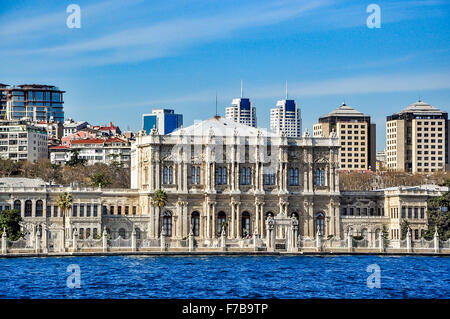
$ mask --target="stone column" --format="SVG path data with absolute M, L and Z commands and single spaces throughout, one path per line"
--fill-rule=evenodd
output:
M 154 191 L 155 171 L 154 173 L 155 168 L 155 164 L 153 160 L 150 160 L 149 163 L 148 172 L 148 176 L 146 176 L 146 180 L 148 178 L 149 191 L 152 192 Z
M 137 249 L 137 237 L 136 230 L 133 225 L 133 231 L 131 233 L 131 249 L 132 251 L 136 251 Z
M 77 251 L 78 247 L 77 248 L 78 235 L 78 231 L 76 228 L 73 233 L 72 243 L 72 247 L 73 251 Z
M 3 232 L 1 240 L 1 246 L 2 254 L 7 254 L 7 248 L 8 240 L 5 226 L 3 229 Z
M 195 247 L 194 246 L 194 238 L 192 230 L 191 230 L 188 236 L 189 252 L 194 251 Z
M 162 228 L 161 231 L 160 241 L 160 245 L 161 251 L 165 251 L 166 249 L 166 232 L 164 228 Z
M 211 220 L 212 218 L 211 225 L 211 234 L 212 238 L 216 238 L 216 231 L 217 227 L 216 222 L 216 202 L 212 202 L 211 204 L 212 208 L 211 213 Z
M 320 233 L 319 226 L 317 227 L 316 236 L 316 249 L 317 251 L 321 251 L 322 249 L 322 234 Z
M 233 200 L 230 205 L 231 205 L 231 232 L 230 236 L 232 240 L 233 239 L 235 238 L 235 204 Z
M 351 252 L 353 249 L 353 242 L 352 233 L 351 229 L 348 230 L 347 241 L 347 247 L 349 252 Z
M 304 170 L 303 186 L 303 191 L 306 192 L 308 191 L 308 179 L 307 166 L 304 166 L 305 172 Z
M 275 250 L 275 242 L 274 225 L 274 221 L 272 217 L 268 217 L 268 218 L 266 221 L 266 243 L 267 251 L 272 252 Z
M 379 243 L 379 251 L 382 252 L 384 251 L 384 240 L 382 231 L 380 231 L 380 234 L 378 239 Z
M 241 225 L 240 208 L 240 204 L 238 203 L 236 203 L 236 237 L 239 238 L 241 237 L 240 230 L 241 232 Z
M 36 253 L 40 253 L 41 248 L 40 245 L 40 240 L 41 234 L 39 229 L 37 229 L 35 236 L 35 251 Z
M 152 202 L 152 199 L 149 197 L 148 201 L 150 213 L 149 230 L 149 234 L 150 238 L 154 238 L 153 239 L 157 237 L 155 230 L 155 208 Z
M 312 239 L 314 236 L 314 224 L 313 203 L 308 203 L 308 215 L 309 221 L 308 219 L 309 225 L 309 235 Z
M 226 238 L 225 229 L 223 228 L 221 232 L 221 247 L 224 252 L 226 249 Z
M 435 253 L 439 253 L 440 249 L 440 240 L 439 235 L 437 231 L 437 227 L 435 227 L 434 240 L 434 251 Z
M 188 176 L 187 171 L 188 171 L 187 167 L 187 163 L 183 163 L 183 192 L 186 193 L 187 193 L 188 189 Z
M 259 237 L 259 228 L 260 210 L 260 204 L 261 203 L 257 202 L 255 204 L 255 214 L 254 233 L 255 237 Z
M 209 201 L 207 201 L 206 208 L 206 238 L 210 239 L 211 237 L 211 218 L 211 205 Z
M 46 225 L 44 225 L 43 228 L 42 240 L 43 242 L 42 249 L 43 247 L 43 253 L 48 253 L 48 231 Z
M 411 235 L 410 228 L 408 228 L 407 236 L 406 236 L 407 252 L 410 253 L 411 251 Z
M 103 252 L 107 252 L 108 251 L 107 238 L 107 234 L 106 227 L 104 227 L 102 234 L 102 244 Z
M 34 198 L 32 201 L 32 217 L 36 217 L 36 201 Z
M 309 192 L 313 192 L 313 167 L 310 163 L 308 166 L 308 175 L 309 173 L 308 182 L 308 190 Z

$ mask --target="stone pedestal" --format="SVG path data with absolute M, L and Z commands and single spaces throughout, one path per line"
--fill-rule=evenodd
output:
M 102 244 L 103 252 L 107 252 L 108 251 L 107 238 L 107 232 L 105 227 L 102 234 Z
M 1 253 L 3 254 L 7 254 L 8 250 L 7 252 L 8 237 L 7 239 L 6 227 L 5 229 L 4 227 L 3 232 L 1 239 Z
M 439 253 L 440 251 L 440 244 L 439 246 L 440 240 L 439 235 L 437 231 L 437 227 L 435 228 L 434 239 L 434 251 L 435 253 Z

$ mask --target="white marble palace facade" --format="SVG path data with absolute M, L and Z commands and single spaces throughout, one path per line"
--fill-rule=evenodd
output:
M 139 239 L 158 239 L 164 234 L 167 239 L 175 241 L 186 239 L 191 231 L 200 245 L 207 245 L 220 236 L 223 228 L 229 240 L 254 236 L 266 238 L 266 219 L 270 216 L 295 216 L 299 223 L 298 231 L 300 236 L 313 238 L 319 229 L 324 238 L 334 237 L 344 239 L 350 227 L 353 234 L 375 239 L 385 225 L 391 239 L 400 239 L 400 222 L 404 219 L 410 220 L 413 236 L 419 238 L 426 227 L 426 207 L 428 197 L 442 194 L 442 189 L 429 187 L 396 188 L 369 192 L 341 193 L 339 189 L 338 168 L 338 137 L 333 133 L 329 138 L 311 137 L 307 131 L 300 139 L 280 136 L 218 117 L 214 117 L 188 127 L 179 129 L 168 135 L 159 135 L 155 129 L 148 135 L 141 132 L 132 146 L 131 161 L 131 189 L 96 189 L 50 185 L 34 180 L 0 179 L 0 209 L 16 208 L 24 218 L 24 226 L 32 234 L 38 225 L 51 229 L 65 229 L 65 238 L 70 239 L 75 228 L 81 238 L 98 238 L 104 229 L 113 237 L 129 238 L 134 231 Z M 63 216 L 55 201 L 62 192 L 69 192 L 73 198 L 72 209 Z M 154 206 L 153 195 L 159 189 L 165 190 L 168 198 L 166 205 L 160 209 Z

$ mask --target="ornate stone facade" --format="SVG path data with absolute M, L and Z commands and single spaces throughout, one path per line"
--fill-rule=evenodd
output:
M 166 241 L 184 241 L 192 234 L 199 246 L 207 247 L 217 243 L 222 234 L 230 241 L 251 237 L 266 239 L 268 229 L 267 218 L 271 217 L 282 226 L 287 219 L 292 219 L 294 233 L 290 235 L 281 227 L 274 230 L 275 239 L 286 238 L 295 244 L 298 236 L 313 238 L 319 233 L 324 238 L 345 239 L 350 227 L 354 235 L 361 235 L 375 242 L 385 225 L 391 239 L 399 239 L 400 224 L 403 219 L 410 220 L 413 236 L 426 228 L 426 206 L 428 197 L 442 194 L 440 188 L 397 188 L 367 192 L 340 193 L 339 189 L 338 166 L 338 140 L 335 135 L 328 137 L 312 137 L 306 132 L 302 138 L 291 138 L 276 135 L 220 118 L 215 117 L 186 128 L 182 128 L 168 135 L 159 135 L 155 129 L 148 135 L 141 133 L 132 147 L 131 174 L 131 189 L 84 189 L 51 185 L 19 185 L 11 180 L 0 186 L 0 209 L 16 208 L 24 218 L 24 230 L 32 234 L 42 227 L 61 240 L 70 241 L 76 231 L 81 238 L 99 238 L 104 229 L 114 238 L 130 239 L 135 232 L 136 238 L 159 241 L 163 233 Z M 59 194 L 69 192 L 73 198 L 72 208 L 63 215 L 56 204 Z M 167 193 L 167 204 L 161 208 L 154 207 L 153 196 L 160 188 Z

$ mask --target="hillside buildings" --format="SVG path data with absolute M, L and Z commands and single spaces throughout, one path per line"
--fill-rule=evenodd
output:
M 313 134 L 316 138 L 322 136 L 327 137 L 334 131 L 339 137 L 339 143 L 340 147 L 339 154 L 339 164 L 341 169 L 346 170 L 376 170 L 376 126 L 371 121 L 370 116 L 362 113 L 344 103 L 333 111 L 324 116 L 319 118 L 319 123 L 314 125 Z
M 5 159 L 10 159 L 16 161 L 23 161 L 27 160 L 33 162 L 40 159 L 47 158 L 48 156 L 48 141 L 46 129 L 32 125 L 25 121 L 0 121 L 0 158 Z
M 151 114 L 143 114 L 142 119 L 142 129 L 148 134 L 150 133 L 151 129 L 155 128 L 162 134 L 168 134 L 179 128 L 183 125 L 183 114 L 177 114 L 171 109 L 153 109 Z
M 387 157 L 387 168 L 390 170 L 406 171 L 414 173 L 442 171 L 448 168 L 449 160 L 449 128 L 448 113 L 419 100 L 401 111 L 393 114 L 387 117 L 386 129 Z
M 4 84 L 0 84 L 0 118 L 4 120 L 19 120 L 24 119 L 36 122 L 53 120 L 61 123 L 64 122 L 63 95 L 65 92 L 54 86 L 49 85 L 27 84 L 15 86 L 11 86 Z

